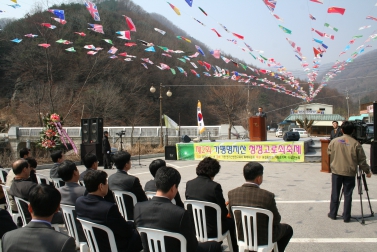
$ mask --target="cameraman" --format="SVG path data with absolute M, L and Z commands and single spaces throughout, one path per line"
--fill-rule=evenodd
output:
M 343 185 L 344 199 L 344 204 L 343 219 L 345 223 L 350 222 L 351 214 L 352 193 L 355 186 L 355 176 L 357 173 L 357 167 L 365 172 L 367 177 L 370 178 L 372 174 L 366 160 L 366 156 L 360 143 L 351 136 L 355 128 L 351 122 L 346 121 L 341 125 L 341 129 L 343 136 L 338 137 L 329 143 L 328 149 L 328 153 L 330 156 L 330 166 L 332 173 L 332 188 L 330 206 L 330 211 L 327 216 L 335 221 L 337 215 L 339 204 L 339 197 L 341 188 Z

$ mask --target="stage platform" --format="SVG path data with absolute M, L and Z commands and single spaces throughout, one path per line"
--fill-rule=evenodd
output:
M 176 145 L 177 160 L 200 160 L 208 156 L 221 160 L 228 161 L 250 161 L 273 162 L 321 162 L 321 151 L 320 138 L 313 137 L 303 138 L 297 141 L 285 141 L 281 138 L 274 137 L 268 137 L 267 141 L 249 141 L 249 139 L 213 140 L 207 140 L 203 139 L 200 142 L 178 143 Z

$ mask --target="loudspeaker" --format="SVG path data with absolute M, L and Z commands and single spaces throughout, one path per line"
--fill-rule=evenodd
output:
M 183 136 L 182 137 L 182 141 L 186 143 L 188 143 L 192 140 L 191 139 L 189 136 L 185 135 Z
M 90 143 L 101 143 L 101 141 L 103 137 L 103 118 L 91 118 L 90 121 Z
M 82 143 L 90 143 L 90 125 L 89 120 L 91 119 L 81 119 L 81 129 L 82 139 Z
M 290 132 L 286 132 L 283 137 L 283 140 L 286 141 L 298 141 L 300 138 L 299 132 L 292 132 L 288 131 Z
M 87 154 L 92 153 L 96 155 L 99 162 L 99 166 L 103 166 L 103 159 L 102 148 L 102 144 L 86 143 L 84 143 L 80 145 L 81 151 L 81 156 L 82 164 L 84 158 Z
M 165 160 L 177 160 L 176 146 L 165 146 Z
M 373 141 L 372 143 L 371 141 L 370 152 L 370 167 L 373 174 L 377 174 L 377 142 Z

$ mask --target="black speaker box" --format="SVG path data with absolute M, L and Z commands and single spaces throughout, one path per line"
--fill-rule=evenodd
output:
M 165 146 L 165 160 L 177 160 L 177 157 L 176 146 Z
M 82 139 L 82 143 L 90 143 L 90 119 L 81 119 L 81 129 Z
M 103 137 L 103 118 L 91 118 L 90 121 L 90 142 L 93 143 L 101 143 L 101 141 Z
M 283 140 L 286 141 L 298 141 L 300 138 L 299 132 L 292 132 L 288 131 L 290 132 L 286 132 L 283 137 Z
M 103 166 L 103 159 L 102 148 L 102 144 L 86 143 L 84 143 L 80 145 L 81 151 L 81 156 L 82 164 L 84 158 L 87 154 L 92 153 L 96 155 L 99 162 L 99 166 Z
M 183 136 L 182 137 L 182 141 L 186 143 L 187 143 L 191 142 L 191 138 L 189 136 L 185 135 Z
M 377 174 L 377 142 L 375 141 L 371 143 L 370 152 L 370 167 L 373 174 Z

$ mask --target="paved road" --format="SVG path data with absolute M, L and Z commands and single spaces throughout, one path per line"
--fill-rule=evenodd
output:
M 330 174 L 320 172 L 320 163 L 264 163 L 264 181 L 261 187 L 275 193 L 278 208 L 282 218 L 282 222 L 289 223 L 293 227 L 294 235 L 286 251 L 305 251 L 309 252 L 324 251 L 361 251 L 365 252 L 372 251 L 377 251 L 377 216 L 365 219 L 365 225 L 361 225 L 357 220 L 352 219 L 350 223 L 344 223 L 342 219 L 332 220 L 327 217 L 331 188 Z M 242 171 L 245 162 L 221 162 L 221 170 L 214 180 L 221 184 L 226 198 L 229 190 L 242 185 L 244 181 Z M 182 177 L 182 181 L 178 188 L 184 200 L 186 182 L 196 177 L 195 169 L 199 161 L 168 161 L 169 165 L 178 169 Z M 139 177 L 142 185 L 152 178 L 147 167 L 153 159 L 141 159 L 142 166 L 138 166 L 139 161 L 132 161 L 131 174 Z M 373 175 L 371 179 L 367 179 L 372 209 L 377 212 L 377 175 Z M 360 216 L 362 212 L 358 193 L 355 188 L 353 198 L 352 216 Z M 370 216 L 371 212 L 364 192 L 362 196 L 363 202 L 363 208 L 365 216 Z M 39 172 L 49 175 L 49 170 L 40 170 Z M 105 170 L 110 176 L 116 170 Z M 79 166 L 80 171 L 84 170 L 84 166 Z M 338 211 L 342 214 L 342 205 Z M 369 146 L 364 146 L 368 152 Z

